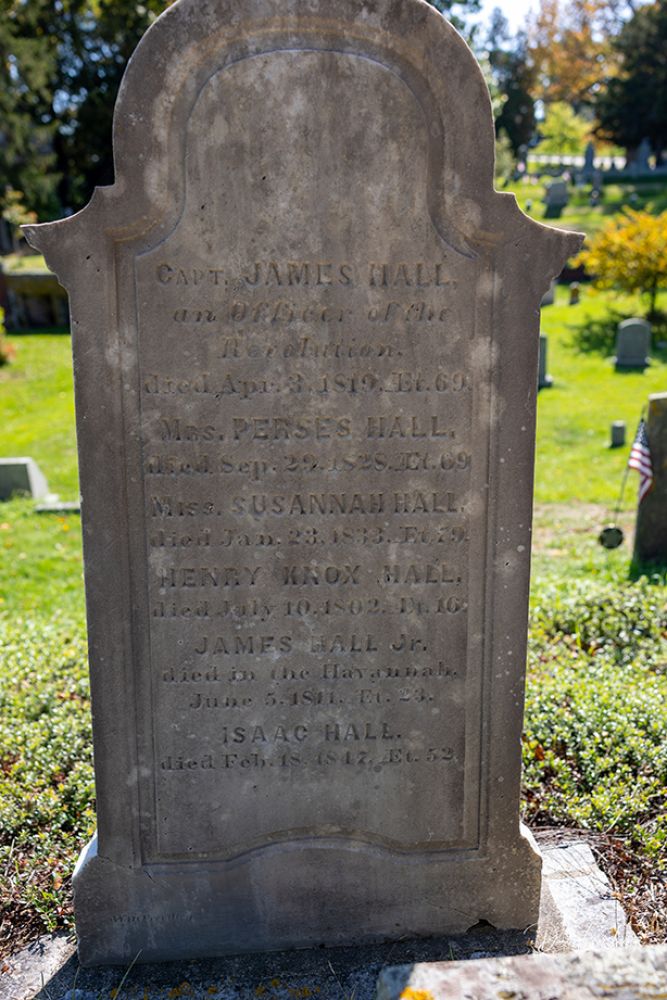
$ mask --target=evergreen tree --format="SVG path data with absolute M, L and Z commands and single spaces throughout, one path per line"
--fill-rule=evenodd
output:
M 503 100 L 500 112 L 496 119 L 496 135 L 504 134 L 508 137 L 514 156 L 519 156 L 522 148 L 528 146 L 535 133 L 535 104 L 532 93 L 535 83 L 535 71 L 528 58 L 526 33 L 520 32 L 514 37 L 510 34 L 508 22 L 498 7 L 492 12 L 486 44 L 493 80 Z
M 600 124 L 599 133 L 604 137 L 631 150 L 636 149 L 645 138 L 649 140 L 659 162 L 667 149 L 667 1 L 658 0 L 650 5 L 639 7 L 632 18 L 623 27 L 613 45 L 621 65 L 618 74 L 609 78 L 597 101 L 595 110 Z
M 53 147 L 56 123 L 50 112 L 57 60 L 57 55 L 51 39 L 39 30 L 38 3 L 17 3 L 12 0 L 1 0 L 0 5 L 0 214 L 4 215 L 14 202 L 18 191 L 26 204 L 46 218 L 58 213 L 56 158 Z
M 144 32 L 172 0 L 0 0 L 6 14 L 0 21 L 0 120 L 3 124 L 0 145 L 0 172 L 5 184 L 23 192 L 26 206 L 37 211 L 42 220 L 58 216 L 64 208 L 75 210 L 86 204 L 95 186 L 113 182 L 111 143 L 113 108 L 126 63 Z
M 471 15 L 479 14 L 482 9 L 482 0 L 428 0 L 435 8 L 446 17 L 449 22 L 471 42 L 475 32 L 475 27 L 466 19 Z

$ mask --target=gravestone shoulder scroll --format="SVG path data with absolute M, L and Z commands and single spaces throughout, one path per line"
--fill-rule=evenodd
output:
M 488 92 L 471 52 L 444 19 L 422 0 L 244 0 L 178 0 L 152 26 L 131 60 L 119 96 L 114 125 L 115 185 L 96 192 L 88 208 L 66 221 L 26 230 L 70 293 L 75 361 L 99 829 L 75 873 L 75 906 L 81 960 L 93 964 L 388 939 L 465 930 L 482 919 L 500 927 L 525 927 L 538 917 L 540 859 L 519 823 L 518 808 L 540 299 L 581 238 L 536 224 L 493 187 L 493 126 Z

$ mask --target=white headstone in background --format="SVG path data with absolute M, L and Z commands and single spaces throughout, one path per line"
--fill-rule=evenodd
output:
M 651 335 L 651 324 L 645 320 L 637 318 L 631 318 L 620 323 L 617 329 L 615 365 L 617 370 L 640 369 L 645 369 L 650 363 Z

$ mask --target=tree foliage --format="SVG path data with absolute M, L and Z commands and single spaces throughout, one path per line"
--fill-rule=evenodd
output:
M 18 3 L 13 0 L 0 0 L 0 215 L 8 206 L 11 192 L 24 190 L 30 207 L 47 216 L 57 210 L 58 203 L 56 191 L 59 180 L 53 146 L 55 124 L 50 108 L 57 61 L 56 44 L 41 32 L 36 12 L 38 2 Z
M 667 146 L 667 3 L 662 0 L 639 8 L 631 19 L 623 27 L 613 45 L 619 72 L 609 76 L 596 104 L 596 110 L 600 123 L 600 135 L 630 149 L 636 149 L 645 137 L 650 141 L 655 154 L 660 159 Z
M 638 293 L 645 297 L 647 305 L 647 318 L 655 318 L 658 292 L 667 288 L 667 211 L 656 217 L 646 212 L 627 209 L 623 217 L 612 221 L 592 239 L 590 246 L 580 254 L 578 260 L 595 278 L 596 285 L 601 288 L 617 288 L 628 293 Z
M 574 112 L 570 105 L 564 102 L 555 102 L 547 106 L 545 120 L 540 126 L 541 141 L 536 148 L 535 152 L 542 154 L 575 155 L 580 154 L 590 133 L 590 123 Z
M 532 95 L 535 73 L 528 60 L 527 39 L 525 33 L 519 32 L 515 37 L 510 34 L 508 22 L 498 7 L 492 12 L 486 44 L 491 75 L 502 102 L 499 112 L 496 116 L 496 136 L 506 135 L 510 142 L 513 155 L 518 157 L 531 140 L 535 130 L 535 102 Z
M 535 97 L 548 104 L 555 101 L 568 103 L 577 111 L 591 104 L 608 69 L 612 53 L 609 30 L 621 20 L 620 4 L 604 0 L 541 0 L 538 12 L 531 20 L 529 30 L 529 50 L 536 77 Z
M 127 61 L 146 29 L 172 0 L 5 0 L 0 0 L 0 116 L 3 140 L 0 144 L 0 171 L 6 184 L 23 192 L 27 207 L 37 211 L 42 219 L 54 217 L 65 208 L 78 209 L 86 202 L 95 186 L 112 182 L 111 129 L 114 102 Z M 4 208 L 4 196 L 0 190 L 0 208 Z
M 471 41 L 474 31 L 467 19 L 469 15 L 481 13 L 482 7 L 482 0 L 427 0 L 434 8 L 444 15 L 452 24 Z

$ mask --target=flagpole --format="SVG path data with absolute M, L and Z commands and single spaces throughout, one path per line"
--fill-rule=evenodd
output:
M 630 465 L 632 454 L 647 413 L 647 408 L 645 405 L 642 410 L 633 441 L 630 452 L 630 457 L 626 460 L 624 472 L 619 496 L 614 513 L 613 523 L 604 528 L 598 538 L 601 545 L 607 550 L 616 549 L 622 544 L 624 535 L 622 530 L 617 524 L 624 498 L 628 477 L 631 468 L 638 467 Z
M 626 460 L 624 473 L 620 493 L 614 514 L 614 520 L 617 521 L 622 506 L 630 470 L 630 466 Z M 635 441 L 640 427 L 647 414 L 647 408 L 645 404 L 642 410 L 635 434 L 633 438 L 633 442 Z

